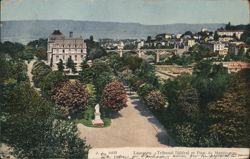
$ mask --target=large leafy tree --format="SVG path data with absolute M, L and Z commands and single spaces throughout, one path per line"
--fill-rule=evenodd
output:
M 231 83 L 227 91 L 225 92 L 224 96 L 221 100 L 208 104 L 210 122 L 211 120 L 210 132 L 218 135 L 221 142 L 223 146 L 240 146 L 240 147 L 244 146 L 249 147 L 250 140 L 249 135 L 249 127 L 250 119 L 249 121 L 250 107 L 250 95 L 249 91 L 250 85 L 250 70 L 244 70 L 238 73 L 237 73 L 234 79 Z
M 53 113 L 53 108 L 49 102 L 44 99 L 32 88 L 27 84 L 22 84 L 18 85 L 7 85 L 3 87 L 0 87 L 1 109 L 1 141 L 9 146 L 13 149 L 15 157 L 20 158 L 87 158 L 86 156 L 88 148 L 85 143 L 85 141 L 79 138 L 77 128 L 75 124 L 71 124 L 65 121 L 61 121 L 54 118 Z
M 33 79 L 34 83 L 36 87 L 40 87 L 40 84 L 43 78 L 51 72 L 51 68 L 43 62 L 35 62 L 32 69 Z
M 78 78 L 82 83 L 87 84 L 93 83 L 93 78 L 94 74 L 92 68 L 88 65 L 87 61 L 83 61 L 81 64 L 81 69 L 82 69 L 79 74 Z
M 199 96 L 197 90 L 191 87 L 192 86 L 188 86 L 184 88 L 183 88 L 179 94 L 178 99 L 178 104 L 179 110 L 181 114 L 182 117 L 190 120 L 195 121 L 197 119 L 200 112 L 199 111 Z
M 39 49 L 35 50 L 34 55 L 40 60 L 47 60 L 47 52 L 45 48 L 37 48 Z
M 41 89 L 45 95 L 51 95 L 51 93 L 52 89 L 56 87 L 57 85 L 58 84 L 66 80 L 66 78 L 64 74 L 62 72 L 58 71 L 52 71 L 46 75 L 42 80 L 40 84 L 41 88 Z
M 127 99 L 127 95 L 124 87 L 122 83 L 115 81 L 116 82 L 112 82 L 107 85 L 104 90 L 101 99 L 101 105 L 106 107 L 112 110 L 117 112 L 121 110 L 122 108 L 127 107 L 127 103 L 126 105 Z
M 130 70 L 134 71 L 140 68 L 142 61 L 142 59 L 137 56 L 128 56 L 126 57 L 126 56 L 122 58 L 124 59 L 122 59 L 127 65 Z
M 64 109 L 65 109 L 70 113 L 74 113 L 78 111 L 81 111 L 85 109 L 87 104 L 88 94 L 85 86 L 81 84 L 78 80 L 68 80 L 70 81 L 66 81 L 60 84 L 52 90 L 52 100 L 55 101 L 56 104 Z
M 95 60 L 91 68 L 93 72 L 93 84 L 95 85 L 97 93 L 97 98 L 99 99 L 102 93 L 105 86 L 113 80 L 114 76 L 111 68 L 108 64 L 108 63 L 98 60 Z
M 14 43 L 7 41 L 3 43 L 0 43 L 0 53 L 3 54 L 8 55 L 12 58 L 15 59 L 19 59 L 17 58 L 21 57 L 22 54 L 25 48 L 24 45 L 23 45 L 19 43 Z
M 0 56 L 0 75 L 1 73 L 0 79 L 0 83 L 2 83 L 2 84 L 7 82 L 14 81 L 19 83 L 23 81 L 28 81 L 27 73 L 26 72 L 27 68 L 24 62 L 20 60 L 15 60 L 11 61 L 7 60 L 3 57 Z

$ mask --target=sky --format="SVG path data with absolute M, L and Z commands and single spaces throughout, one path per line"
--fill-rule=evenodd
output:
M 241 0 L 2 0 L 1 5 L 1 21 L 10 20 L 48 20 L 65 19 L 91 21 L 122 22 L 131 22 L 154 25 L 161 24 L 186 23 L 194 24 L 195 23 L 228 23 L 229 21 L 233 24 L 247 24 L 249 21 L 249 14 L 247 1 Z

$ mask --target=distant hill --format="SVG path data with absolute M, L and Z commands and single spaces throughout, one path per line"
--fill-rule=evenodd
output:
M 148 35 L 154 36 L 160 33 L 182 33 L 188 30 L 194 32 L 200 31 L 204 27 L 212 31 L 225 25 L 226 24 L 178 24 L 156 25 L 144 25 L 137 23 L 128 23 L 106 22 L 84 21 L 60 20 L 31 20 L 27 21 L 3 21 L 1 27 L 1 41 L 12 41 L 25 43 L 29 41 L 41 38 L 47 38 L 51 34 L 54 29 L 60 29 L 66 36 L 70 31 L 74 31 L 74 36 L 82 36 L 87 39 L 91 35 L 93 35 L 95 39 L 105 38 L 122 39 L 129 39 L 142 38 L 146 39 Z

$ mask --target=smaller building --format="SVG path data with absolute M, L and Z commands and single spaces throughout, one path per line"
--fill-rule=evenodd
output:
M 227 68 L 229 73 L 233 72 L 237 72 L 243 69 L 250 69 L 250 63 L 243 62 L 239 61 L 231 61 L 229 62 L 214 62 L 214 64 L 222 64 L 223 66 L 223 67 Z
M 193 47 L 196 43 L 194 39 L 188 39 L 186 43 L 186 45 L 188 48 Z
M 176 39 L 180 39 L 182 35 L 183 34 L 178 33 L 175 35 Z
M 219 29 L 221 30 L 217 30 L 217 34 L 221 37 L 225 36 L 226 37 L 236 37 L 236 38 L 240 39 L 241 36 L 244 32 L 244 30 L 223 30 Z
M 219 37 L 218 41 L 221 42 L 227 43 L 231 42 L 235 40 L 234 37 L 224 36 L 220 37 Z
M 226 48 L 224 43 L 218 42 L 213 42 L 209 43 L 206 43 L 202 45 L 207 48 L 212 52 L 217 53 L 220 55 L 226 55 L 228 52 L 228 48 Z

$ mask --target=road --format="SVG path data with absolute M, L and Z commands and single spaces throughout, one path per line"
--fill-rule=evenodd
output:
M 81 139 L 86 137 L 86 142 L 92 146 L 90 147 L 97 148 L 120 147 L 166 147 L 175 145 L 163 127 L 158 121 L 152 114 L 151 112 L 146 109 L 139 100 L 138 95 L 134 92 L 129 93 L 128 87 L 125 88 L 128 94 L 128 107 L 124 108 L 116 117 L 112 118 L 111 126 L 104 128 L 93 128 L 87 127 L 81 124 L 78 124 Z

